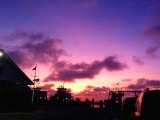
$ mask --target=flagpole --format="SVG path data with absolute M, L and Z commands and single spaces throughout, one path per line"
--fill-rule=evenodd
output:
M 34 97 L 35 91 L 34 87 L 35 89 L 35 83 L 36 73 L 37 63 L 35 69 L 34 80 L 33 79 L 34 83 L 33 87 L 32 100 L 32 104 L 34 101 Z
M 34 81 L 34 89 L 35 87 L 35 81 L 36 75 L 37 63 L 35 69 Z

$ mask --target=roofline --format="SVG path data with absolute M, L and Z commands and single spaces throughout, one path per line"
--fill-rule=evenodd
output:
M 24 77 L 26 77 L 26 80 L 27 78 L 30 83 L 27 85 L 34 85 L 34 84 L 30 79 L 18 66 L 19 65 L 15 65 L 17 64 L 9 57 L 6 52 L 3 51 L 5 50 L 1 49 L 0 50 L 1 51 L 4 53 L 5 53 L 6 57 L 8 57 L 8 60 L 21 72 Z

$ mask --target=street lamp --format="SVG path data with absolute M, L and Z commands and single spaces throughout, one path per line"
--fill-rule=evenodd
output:
M 0 57 L 4 55 L 2 54 L 4 53 L 0 52 Z

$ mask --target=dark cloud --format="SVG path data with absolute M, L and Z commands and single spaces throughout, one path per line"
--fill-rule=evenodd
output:
M 135 56 L 133 56 L 133 61 L 138 64 L 141 65 L 145 64 L 144 63 L 139 57 Z
M 114 71 L 120 71 L 127 67 L 128 66 L 124 63 L 118 61 L 116 56 L 110 56 L 101 61 L 95 61 L 89 64 L 84 62 L 75 64 L 65 61 L 61 61 L 58 59 L 62 56 L 68 55 L 67 54 L 67 53 L 62 47 L 62 40 L 58 39 L 55 39 L 48 36 L 41 32 L 31 32 L 19 30 L 6 37 L 3 41 L 5 43 L 9 43 L 7 44 L 6 44 L 8 49 L 7 50 L 9 55 L 20 67 L 25 68 L 30 68 L 34 66 L 36 64 L 51 64 L 51 68 L 52 72 L 46 77 L 45 81 L 53 80 L 58 81 L 74 82 L 75 79 L 82 79 L 87 78 L 91 79 L 100 72 L 104 68 L 111 72 Z M 12 44 L 8 44 L 12 42 L 14 43 Z
M 120 71 L 128 67 L 127 66 L 125 63 L 123 63 L 119 62 L 115 56 L 110 56 L 101 61 L 95 61 L 89 64 L 83 62 L 81 63 L 74 64 L 67 62 L 63 61 L 59 62 L 52 66 L 53 68 L 53 72 L 47 77 L 46 77 L 45 81 L 56 80 L 54 81 L 59 81 L 74 82 L 75 79 L 83 79 L 87 78 L 91 79 L 94 78 L 95 75 L 99 74 L 100 71 L 105 68 L 106 69 L 111 72 L 114 71 Z
M 58 61 L 59 57 L 65 55 L 67 55 L 66 51 L 61 47 L 62 45 L 62 40 L 58 39 L 51 38 L 42 33 L 35 33 L 23 31 L 16 31 L 16 32 L 12 34 L 6 38 L 9 42 L 15 42 L 12 44 L 8 44 L 10 45 L 9 48 L 10 48 L 8 53 L 15 62 L 22 67 L 29 68 L 34 65 L 38 63 L 45 64 L 52 63 Z
M 101 63 L 103 67 L 104 67 L 108 70 L 111 71 L 115 71 L 122 70 L 128 66 L 124 63 L 119 62 L 116 57 L 117 56 L 111 56 L 107 57 L 104 61 L 101 62 L 103 63 Z
M 160 55 L 158 51 L 159 51 L 160 47 L 160 13 L 159 15 L 160 11 L 160 4 L 154 4 L 152 8 L 152 16 L 154 23 L 151 25 L 147 27 L 143 30 L 143 35 L 144 33 L 145 37 L 151 38 L 148 40 L 151 40 L 151 44 L 149 48 L 147 48 L 146 53 L 148 58 L 157 58 L 155 59 L 159 58 Z
M 4 38 L 7 40 L 21 43 L 21 41 L 23 45 L 24 44 L 27 42 L 34 42 L 41 41 L 45 40 L 49 38 L 50 37 L 46 35 L 42 32 L 36 32 L 28 31 L 20 30 L 16 30 L 16 31 Z
M 54 84 L 46 84 L 42 86 L 40 86 L 40 87 L 42 91 L 47 91 L 48 97 L 51 95 L 55 94 L 57 92 L 51 88 L 54 87 Z
M 145 29 L 144 30 L 144 35 L 152 37 L 159 37 L 160 35 L 160 25 L 156 25 L 154 26 L 149 27 Z
M 124 79 L 121 81 L 126 82 L 131 82 L 133 80 L 131 79 Z
M 155 45 L 157 46 L 153 46 L 149 47 L 146 51 L 147 55 L 147 57 L 152 58 L 158 58 L 158 53 L 157 55 L 159 48 L 160 50 L 160 46 L 159 46 Z
M 46 84 L 40 87 L 42 88 L 40 89 L 45 90 L 50 90 L 52 86 L 53 88 L 54 86 L 54 84 Z
M 16 50 L 12 50 L 14 51 L 11 51 L 8 53 L 11 58 L 19 65 L 22 67 L 27 68 L 28 68 L 35 64 L 34 62 L 30 62 L 33 60 L 31 59 L 26 55 L 25 54 L 25 53 L 19 50 L 20 51 Z
M 159 54 L 158 56 L 158 51 L 160 48 L 160 22 L 159 25 L 157 25 L 151 26 L 145 29 L 144 30 L 144 35 L 151 38 L 152 42 L 151 46 L 148 48 L 147 47 L 146 53 L 148 58 L 158 58 Z
M 142 78 L 140 78 L 140 80 L 139 78 L 135 84 L 132 84 L 128 85 L 127 89 L 128 88 L 129 89 L 138 90 L 142 90 L 146 88 L 153 87 L 160 87 L 160 80 L 150 80 Z
M 108 98 L 108 96 L 109 88 L 103 86 L 101 87 L 88 86 L 85 88 L 86 89 L 76 94 L 73 95 L 76 97 L 78 97 L 82 99 L 83 100 L 87 99 L 85 98 L 92 100 L 93 97 L 95 100 L 103 100 Z
M 95 87 L 93 90 L 93 91 L 98 92 L 103 92 L 104 93 L 108 91 L 110 89 L 108 88 L 107 88 L 103 86 L 104 87 Z
M 0 45 L 0 49 L 3 49 L 4 47 L 1 43 Z

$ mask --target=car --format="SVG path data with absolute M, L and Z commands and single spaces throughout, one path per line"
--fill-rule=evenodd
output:
M 136 100 L 135 107 L 135 116 L 136 120 L 160 120 L 160 90 L 158 89 L 146 89 L 145 91 L 141 92 L 138 96 Z

